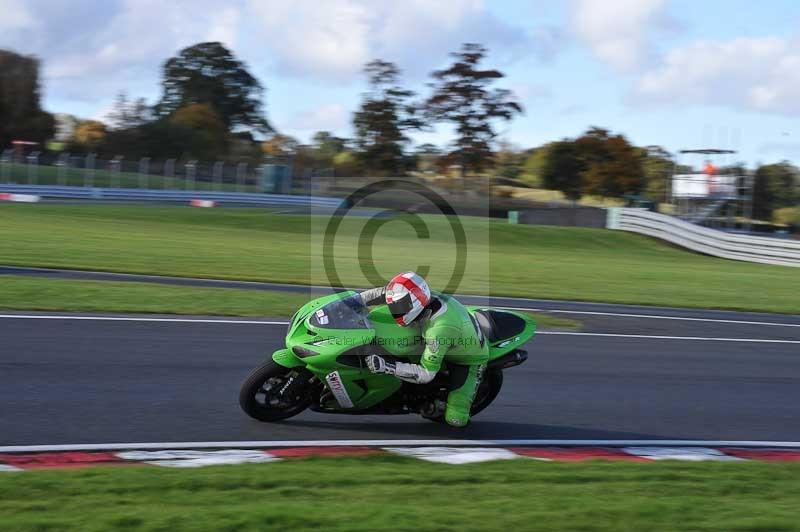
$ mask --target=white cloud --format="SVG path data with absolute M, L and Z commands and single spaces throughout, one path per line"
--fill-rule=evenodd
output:
M 661 63 L 641 76 L 634 87 L 633 96 L 635 102 L 651 104 L 690 104 L 719 105 L 765 112 L 800 114 L 800 40 L 776 37 L 740 38 L 721 42 L 704 40 L 670 51 Z
M 274 53 L 279 71 L 295 75 L 334 79 L 341 79 L 348 76 L 370 58 L 368 44 L 371 14 L 364 4 L 354 0 L 328 0 L 321 2 L 314 0 L 302 0 L 267 2 L 260 0 L 251 0 L 249 4 L 260 24 L 260 30 Z
M 402 2 L 391 0 L 295 0 L 291 2 L 269 2 L 262 0 L 250 0 L 249 4 L 258 23 L 258 30 L 267 40 L 266 44 L 273 53 L 280 73 L 335 82 L 349 82 L 359 76 L 364 64 L 371 59 L 380 58 L 397 62 L 412 77 L 420 77 L 446 61 L 448 52 L 455 51 L 464 42 L 481 42 L 496 48 L 495 53 L 510 56 L 522 52 L 541 56 L 554 54 L 560 34 L 552 28 L 541 28 L 533 32 L 532 38 L 520 28 L 504 23 L 491 14 L 482 0 L 451 0 L 440 2 L 425 0 L 406 0 Z
M 0 0 L 0 46 L 42 58 L 44 87 L 47 100 L 73 103 L 77 108 L 99 107 L 123 90 L 133 97 L 144 96 L 151 102 L 158 97 L 161 63 L 184 47 L 206 40 L 219 40 L 229 46 L 269 88 L 274 78 L 293 76 L 326 86 L 333 84 L 361 86 L 363 64 L 378 57 L 398 63 L 408 84 L 416 84 L 449 60 L 447 53 L 457 50 L 463 42 L 482 42 L 490 48 L 489 64 L 501 66 L 524 55 L 545 59 L 558 51 L 565 35 L 559 28 L 545 27 L 523 29 L 522 23 L 500 20 L 483 0 L 451 0 L 440 2 L 425 0 L 227 0 L 222 5 L 216 0 L 45 0 Z
M 236 7 L 227 7 L 220 12 L 218 16 L 212 22 L 212 26 L 205 40 L 221 42 L 231 49 L 236 46 L 237 39 L 241 15 L 241 11 Z
M 99 48 L 99 53 L 95 50 L 82 50 L 86 56 L 94 52 L 100 68 L 110 66 L 119 68 L 140 64 L 144 61 L 159 63 L 182 48 L 201 40 L 204 32 L 211 28 L 212 33 L 223 27 L 229 17 L 229 9 L 219 14 L 215 11 L 211 14 L 209 10 L 213 8 L 214 2 L 207 0 L 196 1 L 197 13 L 189 13 L 185 7 L 179 3 L 165 3 L 160 0 L 125 0 L 123 10 L 116 15 L 105 30 L 97 33 L 94 39 Z M 90 61 L 88 68 L 97 68 Z M 214 26 L 220 22 L 223 26 Z
M 20 0 L 0 0 L 0 33 L 29 29 L 36 26 L 36 22 L 28 7 Z
M 531 44 L 534 52 L 541 60 L 550 60 L 566 47 L 569 43 L 569 39 L 566 32 L 562 27 L 550 26 L 541 26 L 533 29 L 532 33 Z
M 160 0 L 123 0 L 117 3 L 97 4 L 88 0 L 79 0 L 69 3 L 59 0 L 31 0 L 39 6 L 32 10 L 37 16 L 40 27 L 23 38 L 9 39 L 0 38 L 0 46 L 6 46 L 42 56 L 47 90 L 55 92 L 63 99 L 86 101 L 106 99 L 123 90 L 132 95 L 156 96 L 161 63 L 182 48 L 201 41 L 213 39 L 232 45 L 236 41 L 239 12 L 235 7 L 219 9 L 213 0 L 199 0 L 189 3 L 180 0 L 166 3 Z
M 422 77 L 448 60 L 447 54 L 459 49 L 463 42 L 477 42 L 485 45 L 489 48 L 493 61 L 507 62 L 523 55 L 542 57 L 553 53 L 556 32 L 549 29 L 538 28 L 529 34 L 518 27 L 500 20 L 489 11 L 482 0 L 452 0 L 437 2 L 425 0 L 406 0 L 402 2 L 385 0 L 371 5 L 379 6 L 378 15 L 372 36 L 372 54 L 397 62 L 407 70 L 412 77 Z
M 653 37 L 658 31 L 674 27 L 674 23 L 666 13 L 666 0 L 574 0 L 571 11 L 571 21 L 572 27 L 577 36 L 587 44 L 596 56 L 620 72 L 629 72 L 639 67 L 652 52 Z
M 252 58 L 256 71 L 308 78 L 327 83 L 347 83 L 361 79 L 360 72 L 366 62 L 378 57 L 398 62 L 410 78 L 419 79 L 447 60 L 447 53 L 456 50 L 464 42 L 481 42 L 489 45 L 495 65 L 524 54 L 545 57 L 556 53 L 564 35 L 554 27 L 537 27 L 528 32 L 493 15 L 482 0 L 449 0 L 445 2 L 378 0 L 231 0 L 222 7 L 214 0 L 119 0 L 104 2 L 93 0 L 0 0 L 0 46 L 42 56 L 48 81 L 59 81 L 58 91 L 67 90 L 69 97 L 91 99 L 105 92 L 111 85 L 138 91 L 138 83 L 155 79 L 159 64 L 181 48 L 205 40 L 219 40 L 233 48 L 238 56 Z
M 347 127 L 349 114 L 347 109 L 343 105 L 335 103 L 326 103 L 313 108 L 303 110 L 295 114 L 293 118 L 287 125 L 291 130 L 314 131 L 336 131 L 341 130 Z

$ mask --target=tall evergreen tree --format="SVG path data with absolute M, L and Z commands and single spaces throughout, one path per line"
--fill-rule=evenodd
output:
M 203 42 L 186 48 L 180 51 L 178 55 L 167 60 L 163 67 L 163 95 L 156 109 L 161 116 L 168 116 L 180 108 L 196 104 L 208 104 L 222 121 L 228 130 L 235 128 L 247 128 L 264 132 L 272 130 L 264 115 L 262 101 L 264 89 L 257 79 L 248 72 L 246 65 L 237 59 L 234 54 L 219 42 Z
M 52 115 L 42 110 L 40 100 L 39 60 L 34 57 L 23 56 L 8 50 L 0 50 L 0 148 L 8 147 L 13 139 L 43 143 L 54 136 L 55 130 L 55 121 Z
M 770 221 L 774 210 L 785 207 L 791 207 L 800 205 L 800 170 L 787 161 L 778 163 L 763 165 L 756 170 L 754 177 L 753 202 L 753 213 L 756 218 Z
M 401 87 L 399 82 L 400 71 L 395 64 L 381 60 L 374 60 L 366 64 L 364 71 L 368 79 L 369 90 L 363 96 L 359 109 L 354 116 L 355 144 L 364 167 L 370 172 L 382 175 L 399 175 L 404 173 L 404 149 L 409 140 L 404 131 L 422 127 L 422 123 L 413 105 L 408 102 L 414 93 Z
M 479 44 L 468 43 L 463 45 L 461 50 L 450 55 L 456 59 L 450 67 L 431 73 L 434 80 L 432 84 L 433 93 L 426 103 L 426 111 L 431 120 L 448 122 L 454 124 L 458 137 L 455 142 L 455 149 L 451 155 L 462 167 L 462 171 L 480 171 L 491 163 L 493 143 L 497 135 L 493 125 L 496 120 L 509 120 L 523 111 L 521 104 L 516 101 L 509 90 L 496 88 L 492 89 L 490 85 L 505 75 L 495 69 L 479 70 L 479 63 L 486 57 L 487 49 Z

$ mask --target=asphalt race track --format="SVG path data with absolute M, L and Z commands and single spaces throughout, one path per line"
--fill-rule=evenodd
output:
M 528 346 L 529 362 L 507 371 L 504 389 L 496 402 L 464 430 L 449 429 L 413 416 L 353 416 L 306 413 L 280 424 L 263 424 L 250 419 L 237 406 L 239 384 L 266 354 L 280 347 L 286 325 L 248 320 L 160 321 L 154 316 L 131 316 L 132 320 L 73 319 L 81 315 L 3 312 L 0 323 L 0 445 L 267 440 L 407 439 L 411 438 L 660 439 L 800 440 L 800 316 L 795 316 L 533 301 L 493 300 L 494 304 L 555 309 L 584 322 L 581 332 L 541 331 Z

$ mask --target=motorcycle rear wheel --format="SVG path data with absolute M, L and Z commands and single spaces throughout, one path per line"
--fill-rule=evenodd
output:
M 242 385 L 239 396 L 239 403 L 244 412 L 254 419 L 265 422 L 272 422 L 290 418 L 302 412 L 314 401 L 309 384 L 310 373 L 303 368 L 286 368 L 270 360 L 253 370 Z
M 490 405 L 498 395 L 502 387 L 503 381 L 503 377 L 502 370 L 488 370 L 486 373 L 477 390 L 471 408 L 470 417 L 473 417 L 482 411 Z M 434 417 L 426 418 L 437 423 L 446 424 L 444 415 Z
M 476 395 L 471 408 L 471 416 L 474 416 L 489 406 L 495 399 L 501 390 L 503 382 L 503 374 L 501 370 L 487 370 L 483 379 L 476 392 Z

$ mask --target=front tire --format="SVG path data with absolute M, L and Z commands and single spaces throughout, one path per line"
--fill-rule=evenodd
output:
M 252 371 L 241 387 L 239 398 L 240 407 L 251 417 L 262 422 L 272 422 L 290 418 L 304 411 L 313 401 L 310 383 L 311 374 L 303 368 L 287 368 L 271 360 Z

